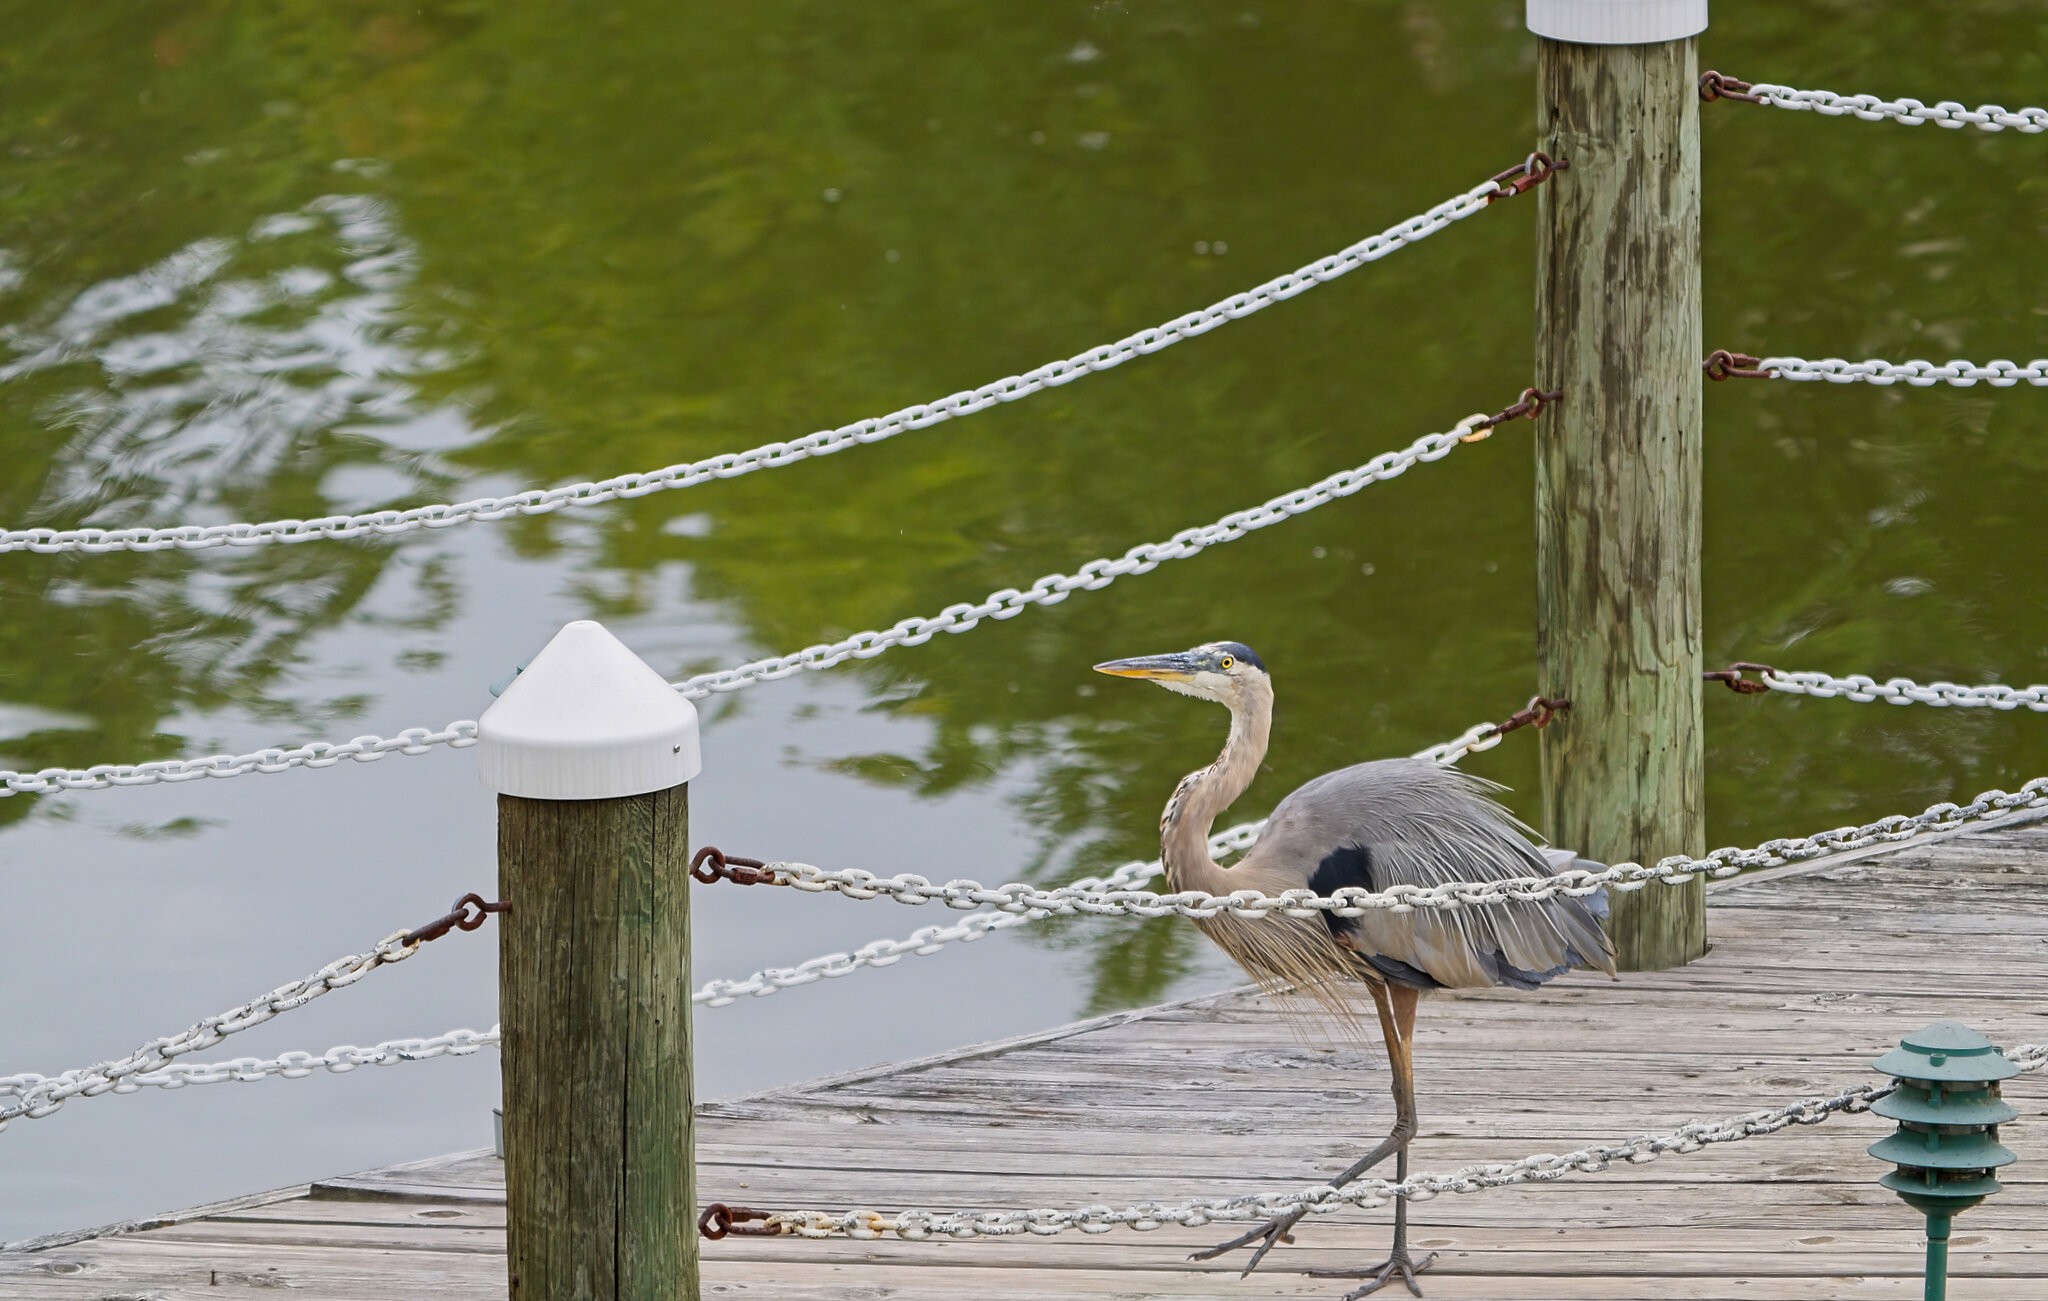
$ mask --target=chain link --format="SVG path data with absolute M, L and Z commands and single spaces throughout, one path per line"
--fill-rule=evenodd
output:
M 765 1220 L 762 1233 L 814 1238 L 895 1236 L 909 1240 L 1055 1234 L 1070 1230 L 1099 1234 L 1122 1226 L 1143 1231 L 1167 1226 L 1262 1220 L 1304 1206 L 1317 1215 L 1349 1207 L 1372 1208 L 1398 1198 L 1421 1202 L 1445 1193 L 1466 1193 L 1608 1170 L 1616 1161 L 1642 1165 L 1668 1153 L 1689 1154 L 1710 1146 L 1771 1134 L 1794 1125 L 1813 1126 L 1839 1113 L 1861 1113 L 1892 1090 L 1887 1084 L 1861 1084 L 1824 1098 L 1809 1098 L 1781 1107 L 1711 1122 L 1690 1122 L 1662 1135 L 1643 1135 L 1560 1154 L 1536 1154 L 1511 1163 L 1470 1165 L 1443 1176 L 1415 1176 L 1400 1183 L 1366 1178 L 1340 1190 L 1323 1184 L 1288 1193 L 1193 1199 L 1173 1204 L 1150 1202 L 1120 1209 L 1100 1205 L 1068 1210 L 1049 1208 L 1004 1212 L 948 1213 L 914 1210 L 885 1215 L 877 1211 L 749 1213 L 749 1218 Z M 276 1077 L 300 1079 L 320 1069 L 343 1073 L 360 1067 L 465 1055 L 502 1044 L 499 1026 L 486 1031 L 453 1030 L 433 1038 L 392 1040 L 372 1048 L 338 1047 L 321 1056 L 291 1052 L 269 1060 L 245 1058 L 205 1065 L 175 1066 L 125 1078 L 112 1092 Z M 2003 1054 L 2027 1073 L 2048 1067 L 2048 1045 L 2020 1045 Z
M 1425 435 L 1404 449 L 1387 453 L 1256 506 L 1230 513 L 1210 524 L 1183 529 L 1166 540 L 1133 547 L 1120 557 L 1092 559 L 1073 573 L 1046 575 L 1027 589 L 1006 588 L 991 593 L 980 602 L 951 605 L 933 616 L 905 618 L 886 630 L 868 630 L 831 642 L 693 677 L 673 685 L 689 699 L 727 692 L 801 672 L 831 667 L 850 658 L 870 658 L 896 646 L 919 646 L 939 633 L 967 633 L 985 619 L 1007 620 L 1032 605 L 1055 605 L 1077 590 L 1097 590 L 1124 576 L 1147 573 L 1164 562 L 1186 558 L 1358 492 L 1370 484 L 1399 476 L 1415 465 L 1443 459 L 1484 426 L 1491 417 L 1478 412 L 1463 419 L 1449 431 Z
M 1858 702 L 1882 701 L 1895 705 L 1922 704 L 1938 707 L 1982 707 L 2005 711 L 2023 708 L 2037 712 L 2048 712 L 2048 684 L 2035 684 L 2020 690 L 2000 684 L 1965 686 L 1939 681 L 1924 685 L 1899 677 L 1881 682 L 1861 673 L 1839 678 L 1822 672 L 1781 672 L 1767 669 L 1759 673 L 1765 685 L 1774 691 L 1827 698 L 1842 697 Z
M 2048 385 L 2048 359 L 2035 359 L 2023 365 L 2001 358 L 1981 364 L 1965 360 L 1952 360 L 1942 365 L 1918 359 L 1897 363 L 1875 358 L 1854 363 L 1840 358 L 1810 360 L 1794 357 L 1764 357 L 1754 368 L 1773 378 L 1800 381 L 1824 381 L 1841 384 L 1861 382 L 1885 386 L 1900 382 L 1920 388 L 1941 384 L 1967 388 L 1983 382 L 1995 387 L 2010 387 L 2022 383 L 2034 386 Z
M 1520 190 L 1490 179 L 1450 199 L 1341 250 L 1253 288 L 1126 337 L 976 388 L 796 439 L 604 480 L 449 504 L 312 519 L 150 528 L 11 529 L 0 533 L 0 552 L 24 550 L 36 553 L 189 550 L 379 536 L 553 512 L 558 509 L 628 499 L 785 466 L 985 410 L 1158 351 L 1326 283 L 1486 209 L 1492 200 Z
M 253 1081 L 269 1077 L 301 1078 L 321 1070 L 342 1074 L 355 1068 L 470 1054 L 500 1042 L 500 1027 L 481 1032 L 460 1028 L 435 1037 L 390 1040 L 365 1049 L 345 1044 L 318 1056 L 300 1051 L 270 1059 L 244 1058 L 204 1064 L 175 1063 L 169 1059 L 208 1046 L 260 1020 L 241 1020 L 266 999 L 208 1020 L 220 1026 L 215 1038 L 171 1049 L 209 1024 L 205 1022 L 175 1039 L 160 1040 L 121 1062 L 55 1077 L 27 1074 L 0 1078 L 0 1097 L 23 1097 L 23 1103 L 0 1107 L 0 1128 L 20 1114 L 36 1119 L 57 1109 L 69 1096 L 131 1093 L 146 1087 L 173 1089 L 195 1084 Z M 930 954 L 954 940 L 976 940 L 989 932 L 1023 925 L 1050 914 L 985 912 L 953 926 L 924 928 L 901 940 L 877 940 L 850 954 L 828 954 L 789 968 L 768 969 L 741 980 L 712 980 L 694 994 L 693 1003 L 720 1007 L 747 995 L 765 995 L 866 968 L 888 966 L 910 954 Z M 1497 724 L 1483 723 L 1416 756 L 1446 764 L 1501 743 Z M 1127 863 L 1102 878 L 1084 878 L 1073 885 L 1110 889 L 1139 884 L 1160 873 L 1158 860 Z M 1248 848 L 1265 824 L 1263 820 L 1237 826 L 1210 838 L 1211 853 L 1222 855 Z M 348 963 L 368 960 L 345 958 L 302 981 L 274 992 L 269 999 L 290 999 L 300 988 L 325 981 L 329 972 L 339 981 Z M 418 948 L 398 949 L 401 932 L 379 948 L 401 954 L 383 961 L 398 961 Z M 50 1100 L 30 1109 L 27 1096 Z M 319 995 L 307 992 L 293 1007 Z M 353 983 L 367 968 L 340 983 Z
M 956 924 L 924 927 L 900 939 L 880 938 L 853 951 L 820 955 L 791 967 L 764 969 L 742 979 L 713 979 L 693 994 L 693 1004 L 722 1007 L 746 996 L 759 997 L 872 968 L 887 967 L 907 956 L 927 956 L 938 952 L 948 943 L 977 941 L 992 932 L 1025 925 L 1053 915 L 1050 910 L 1028 910 L 1020 912 L 989 911 L 977 913 Z M 1414 756 L 1449 766 L 1469 754 L 1495 747 L 1505 736 L 1498 724 L 1481 722 L 1451 741 L 1427 748 Z M 1157 877 L 1163 869 L 1159 859 L 1129 862 L 1102 876 L 1077 879 L 1067 887 L 1091 890 L 1119 890 L 1139 886 Z M 1266 825 L 1264 819 L 1246 822 L 1210 837 L 1210 853 L 1217 858 L 1249 848 Z
M 1869 94 L 1845 95 L 1822 89 L 1803 90 L 1775 84 L 1755 84 L 1744 87 L 1759 103 L 1782 109 L 1813 112 L 1827 116 L 1851 115 L 1866 121 L 1894 120 L 1911 127 L 1930 122 L 1948 129 L 1973 127 L 1994 133 L 2009 128 L 2025 133 L 2039 133 L 2048 129 L 2048 109 L 2033 107 L 2011 110 L 1991 103 L 1972 109 L 1956 101 L 1942 101 L 1930 106 L 1915 99 L 1884 100 Z
M 1049 1236 L 1064 1232 L 1105 1233 L 1120 1227 L 1146 1231 L 1173 1225 L 1196 1227 L 1219 1222 L 1261 1221 L 1301 1208 L 1320 1215 L 1350 1207 L 1377 1208 L 1397 1198 L 1420 1202 L 1447 1193 L 1466 1193 L 1604 1171 L 1618 1162 L 1644 1164 L 1664 1154 L 1691 1154 L 1707 1147 L 1775 1133 L 1791 1126 L 1816 1125 L 1839 1113 L 1861 1113 L 1892 1090 L 1890 1085 L 1866 1084 L 1776 1108 L 1711 1122 L 1693 1121 L 1661 1135 L 1640 1135 L 1614 1143 L 1589 1146 L 1561 1155 L 1537 1154 L 1512 1163 L 1470 1165 L 1443 1176 L 1415 1176 L 1399 1182 L 1367 1178 L 1340 1189 L 1322 1184 L 1287 1193 L 1196 1198 L 1176 1203 L 1148 1202 L 1118 1209 L 1104 1205 L 997 1212 L 938 1212 L 911 1209 L 890 1215 L 866 1209 L 841 1212 L 797 1211 L 748 1216 L 765 1220 L 760 1232 L 814 1238 L 844 1237 L 868 1240 L 888 1236 L 915 1241 L 943 1238 Z M 2026 1072 L 2048 1066 L 2048 1045 L 2021 1045 L 2005 1055 Z
M 32 773 L 0 770 L 0 796 L 98 789 L 333 766 L 344 759 L 370 763 L 391 754 L 420 755 L 441 744 L 464 749 L 477 743 L 477 721 L 460 719 L 437 732 L 415 727 L 391 737 L 363 736 L 344 743 L 313 742 L 289 749 L 272 748 L 243 754 L 72 769 L 51 768 Z M 1005 619 L 1031 604 L 1054 604 L 1074 589 L 1107 586 L 1114 574 L 1087 582 L 1068 574 L 1041 579 L 1029 593 L 1005 588 L 978 605 L 954 605 L 930 619 L 905 619 L 886 631 L 866 631 L 843 640 L 699 675 L 671 684 L 687 698 L 697 699 L 810 670 L 832 667 L 850 658 L 869 658 L 895 645 L 920 645 L 937 632 L 968 632 L 983 617 Z M 1891 702 L 2038 708 L 2043 686 L 2016 689 L 2000 684 L 1966 687 L 1940 682 L 1927 687 L 1899 677 L 1879 685 L 1860 674 L 1842 680 L 1815 673 L 1779 673 L 1775 690 L 1861 700 L 1881 698 Z M 1449 745 L 1465 745 L 1461 754 L 1490 748 L 1500 740 L 1483 724 Z M 1269 519 L 1213 540 L 1187 544 L 1186 556 L 1274 521 Z M 1085 576 L 1120 564 L 1099 559 L 1081 568 Z M 1175 539 L 1225 528 L 1232 516 L 1205 529 L 1185 530 Z M 1407 453 L 1433 440 L 1458 439 L 1455 431 L 1421 439 Z M 1280 503 L 1315 491 L 1318 485 L 1273 500 Z M 1407 455 L 1389 452 L 1380 461 Z M 1176 543 L 1152 544 L 1163 550 Z M 1819 689 L 1833 682 L 1839 690 Z
M 407 942 L 407 932 L 396 932 L 367 953 L 343 956 L 309 975 L 224 1012 L 206 1018 L 180 1033 L 150 1041 L 126 1057 L 48 1077 L 32 1074 L 0 1077 L 0 1099 L 15 1099 L 0 1104 L 0 1130 L 15 1118 L 39 1119 L 55 1113 L 71 1098 L 130 1091 L 144 1083 L 174 1084 L 141 1076 L 178 1074 L 172 1060 L 212 1046 L 234 1035 L 301 1007 L 333 991 L 351 986 L 376 969 L 407 960 L 419 950 L 420 941 Z M 194 1067 L 181 1074 L 207 1075 L 219 1067 Z M 203 1078 L 177 1078 L 177 1083 L 211 1082 Z
M 14 1103 L 0 1104 L 0 1130 L 15 1118 L 39 1119 L 55 1112 L 70 1098 L 131 1091 L 145 1085 L 172 1087 L 273 1073 L 296 1075 L 308 1073 L 316 1065 L 335 1071 L 401 1058 L 377 1054 L 396 1053 L 416 1043 L 428 1057 L 455 1050 L 450 1035 L 435 1041 L 397 1041 L 373 1049 L 335 1048 L 323 1059 L 295 1052 L 268 1064 L 251 1058 L 205 1066 L 176 1063 L 174 1059 L 208 1047 L 360 980 L 372 971 L 408 959 L 424 945 L 456 929 L 472 933 L 492 914 L 508 911 L 509 902 L 489 903 L 473 892 L 459 898 L 451 912 L 423 926 L 388 936 L 367 954 L 340 957 L 314 973 L 239 1006 L 203 1020 L 179 1034 L 150 1041 L 126 1057 L 52 1077 L 30 1074 L 0 1077 L 0 1099 L 15 1097 Z
M 270 1059 L 247 1057 L 204 1064 L 174 1062 L 158 1068 L 123 1076 L 103 1093 L 126 1094 L 148 1087 L 175 1089 L 189 1085 L 254 1081 L 271 1077 L 298 1079 L 322 1070 L 340 1074 L 365 1066 L 382 1066 L 447 1056 L 466 1056 L 501 1043 L 498 1026 L 484 1032 L 460 1028 L 434 1037 L 396 1039 L 365 1048 L 351 1045 L 337 1046 L 320 1055 L 292 1051 Z M 0 1091 L 21 1092 L 62 1078 L 20 1074 L 0 1081 Z
M 1219 912 L 1359 915 L 1371 908 L 1461 907 L 1689 881 L 1694 873 L 1716 876 L 1855 850 L 1879 843 L 1898 843 L 2009 811 L 2048 806 L 2048 777 L 2031 780 L 2018 793 L 1986 792 L 1968 805 L 1936 804 L 1918 815 L 1889 818 L 1747 849 L 1719 849 L 1701 860 L 1674 855 L 1651 868 L 1625 863 L 1599 872 L 1567 870 L 1548 876 L 1422 888 L 1401 886 L 1379 894 L 1348 889 L 1320 899 L 1306 890 L 1266 898 L 1250 891 L 1212 897 L 1195 891 L 1167 896 L 1128 888 L 1157 876 L 1157 860 L 1128 863 L 1101 878 L 1088 878 L 1045 892 L 1014 884 L 992 890 L 966 880 L 935 886 L 914 874 L 885 879 L 855 869 L 836 873 L 795 863 L 768 863 L 785 883 L 811 892 L 990 908 L 955 928 L 928 928 L 903 941 L 878 941 L 853 955 L 828 955 L 794 967 L 755 974 L 744 981 L 710 981 L 692 1002 L 723 1005 L 744 994 L 761 995 L 872 966 L 883 966 L 953 941 L 1063 913 L 1212 916 Z M 0 1096 L 19 1100 L 0 1108 L 0 1128 L 16 1117 L 40 1118 L 57 1110 L 67 1098 L 276 1076 L 299 1078 L 320 1071 L 467 1054 L 500 1043 L 500 1027 L 483 1032 L 459 1029 L 432 1038 L 389 1040 L 371 1048 L 338 1047 L 321 1056 L 302 1052 L 195 1065 L 171 1062 L 405 958 L 418 950 L 401 931 L 383 941 L 370 955 L 342 957 L 313 975 L 207 1020 L 180 1035 L 151 1042 L 127 1058 L 54 1077 L 26 1074 L 0 1078 Z M 1387 1195 L 1434 1196 L 1601 1166 L 1617 1156 L 1648 1160 L 1617 1148 L 1588 1167 L 1579 1155 L 1527 1158 L 1519 1178 Z M 1414 756 L 1446 764 L 1494 746 L 1505 736 L 1497 723 L 1477 724 L 1455 739 Z M 1265 824 L 1254 820 L 1211 837 L 1211 854 L 1222 856 L 1249 848 Z M 1698 1144 L 1728 1140 L 1693 1134 L 1693 1148 L 1680 1141 L 1688 1132 L 1632 1143 L 1666 1144 L 1657 1150 L 1693 1150 Z M 2027 1070 L 2048 1062 L 2048 1046 L 2027 1046 L 2009 1054 Z M 1791 1114 L 1821 1104 L 1803 1103 L 1778 1113 L 1782 1123 L 1813 1123 Z M 1752 1128 L 1737 1137 L 1768 1131 L 1755 1117 L 1739 1118 Z
M 809 893 L 839 893 L 858 900 L 885 897 L 903 904 L 940 903 L 959 910 L 987 907 L 1014 913 L 1213 917 L 1222 913 L 1253 915 L 1276 912 L 1303 919 L 1323 912 L 1352 918 L 1373 911 L 1407 912 L 1417 908 L 1457 909 L 1509 902 L 1536 902 L 1560 896 L 1582 897 L 1601 889 L 1631 891 L 1655 882 L 1683 884 L 1700 875 L 1718 879 L 1752 869 L 1829 856 L 1882 843 L 1899 843 L 2018 810 L 2048 807 L 2048 775 L 2030 780 L 2017 792 L 1987 791 L 1965 806 L 1941 802 L 1916 815 L 1894 815 L 1857 827 L 1844 827 L 1799 838 L 1773 840 L 1751 849 L 1718 848 L 1702 859 L 1676 854 L 1649 866 L 1628 862 L 1599 870 L 1567 869 L 1548 876 L 1527 876 L 1484 882 L 1451 882 L 1433 886 L 1397 885 L 1380 892 L 1348 887 L 1325 897 L 1303 888 L 1269 896 L 1248 889 L 1221 896 L 1195 891 L 1166 894 L 1130 889 L 1071 886 L 1041 889 L 1017 882 L 991 888 L 964 878 L 937 884 L 913 873 L 884 878 L 860 869 L 829 870 L 793 861 L 768 864 L 781 883 Z
M 237 755 L 220 755 L 132 764 L 103 764 L 84 769 L 49 768 L 33 773 L 0 770 L 0 796 L 26 793 L 41 794 L 64 790 L 91 790 L 178 782 L 203 778 L 230 778 L 255 773 L 277 773 L 297 768 L 324 769 L 343 761 L 376 762 L 391 754 L 422 755 L 441 745 L 462 749 L 477 744 L 477 721 L 459 720 L 436 732 L 424 727 L 409 728 L 391 737 L 361 736 L 346 742 L 311 742 L 291 748 L 269 748 Z
M 1000 589 L 978 603 L 955 604 L 933 616 L 905 618 L 886 630 L 866 630 L 843 639 L 693 677 L 671 684 L 688 699 L 700 698 L 880 654 L 896 646 L 919 646 L 939 633 L 964 634 L 986 619 L 1005 620 L 1034 605 L 1055 605 L 1077 590 L 1099 590 L 1123 576 L 1146 573 L 1165 562 L 1188 557 L 1357 492 L 1374 482 L 1394 478 L 1419 463 L 1442 460 L 1493 418 L 1476 412 L 1446 432 L 1427 434 L 1409 446 L 1205 525 L 1183 529 L 1169 539 L 1132 548 L 1121 557 L 1093 559 L 1074 573 L 1043 576 L 1027 590 Z M 33 773 L 0 770 L 0 795 L 107 788 L 332 766 L 341 760 L 376 761 L 391 753 L 423 754 L 439 744 L 460 748 L 476 744 L 477 721 L 460 719 L 437 732 L 412 727 L 394 737 L 361 736 L 345 743 L 311 743 L 292 748 L 127 765 L 105 764 L 83 769 L 50 768 Z

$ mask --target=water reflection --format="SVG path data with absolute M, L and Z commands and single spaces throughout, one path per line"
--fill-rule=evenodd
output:
M 325 194 L 291 210 L 257 217 L 237 237 L 205 236 L 133 271 L 100 279 L 73 293 L 23 272 L 12 279 L 19 314 L 0 328 L 0 390 L 9 393 L 19 450 L 7 500 L 27 506 L 15 518 L 69 525 L 204 522 L 361 509 L 443 491 L 456 480 L 440 457 L 478 437 L 459 409 L 420 402 L 413 381 L 451 362 L 408 308 L 419 260 L 387 199 L 365 194 Z M 207 555 L 10 556 L 0 571 L 0 674 L 19 705 L 5 715 L 0 750 L 14 766 L 74 765 L 188 752 L 202 737 L 158 734 L 165 717 L 233 705 L 299 728 L 352 707 L 350 699 L 314 698 L 288 675 L 308 634 L 351 616 L 390 568 L 411 570 L 406 597 L 381 596 L 384 622 L 431 627 L 456 597 L 435 582 L 432 566 L 408 562 L 388 547 L 327 546 Z M 32 799 L 0 800 L 0 820 L 27 816 Z
M 1517 5 L 1211 3 L 821 6 L 620 3 L 566 22 L 550 8 L 435 2 L 179 8 L 106 0 L 9 36 L 0 205 L 0 504 L 8 524 L 132 524 L 316 516 L 584 479 L 786 438 L 980 383 L 1219 298 L 1429 206 L 1527 153 L 1532 62 Z M 632 623 L 641 648 L 674 677 L 738 658 L 689 612 L 714 604 L 757 652 L 779 652 L 1010 587 L 1254 503 L 1511 399 L 1528 381 L 1531 211 L 1518 200 L 1273 311 L 1082 383 L 884 444 L 729 483 L 475 529 L 480 579 L 424 536 L 184 554 L 0 558 L 0 753 L 15 768 L 163 757 L 203 750 L 226 719 L 262 718 L 277 741 L 346 734 L 402 680 L 443 671 L 436 631 L 480 606 Z M 1149 692 L 1096 697 L 1087 666 L 1104 658 L 1228 636 L 1257 646 L 1279 684 L 1275 748 L 1244 817 L 1323 769 L 1438 741 L 1533 694 L 1531 461 L 1519 433 L 1336 506 L 1098 594 L 832 672 L 864 693 L 863 717 L 794 715 L 755 782 L 859 782 L 858 831 L 899 826 L 960 791 L 999 790 L 1009 817 L 900 868 L 988 874 L 985 845 L 1018 835 L 1040 880 L 1151 854 L 1158 809 L 1179 774 L 1212 756 L 1223 720 Z M 2048 609 L 2038 592 L 2042 393 L 1746 384 L 1709 393 L 1707 656 L 1970 682 L 2048 679 Z M 1706 112 L 1708 342 L 1765 354 L 2026 357 L 2042 351 L 2040 138 L 1905 129 L 1719 105 Z M 1709 697 L 1712 838 L 1739 843 L 1913 807 L 2044 771 L 2048 737 L 2036 718 L 1719 695 Z M 1981 5 L 1811 18 L 1733 0 L 1717 6 L 1711 60 L 1744 74 L 1857 90 L 2019 101 L 2047 79 L 2048 20 Z M 1086 959 L 1071 1010 L 1153 999 L 1199 959 L 1189 927 L 1044 928 Z M 1533 746 L 1517 742 L 1474 761 L 1532 812 Z M 343 626 L 365 634 L 348 673 L 308 667 L 308 639 Z M 707 706 L 711 736 L 766 713 L 767 686 Z M 119 794 L 0 802 L 0 821 L 57 815 Z M 474 684 L 448 679 L 436 726 L 531 647 L 513 647 Z M 210 836 L 206 802 L 130 833 Z M 793 960 L 765 920 L 753 962 Z
M 407 414 L 412 395 L 405 378 L 444 365 L 446 357 L 419 345 L 419 329 L 406 323 L 399 294 L 416 272 L 414 251 L 399 237 L 389 203 L 367 195 L 328 195 L 292 212 L 263 217 L 240 240 L 201 239 L 134 273 L 98 282 L 75 296 L 48 325 L 12 321 L 0 333 L 17 358 L 0 368 L 0 382 L 43 381 L 39 415 L 46 428 L 65 431 L 63 454 L 48 477 L 36 512 L 43 517 L 121 523 L 131 518 L 210 517 L 281 479 L 309 444 L 334 434 L 372 442 L 378 425 Z M 381 447 L 356 448 L 356 459 L 376 464 Z M 402 495 L 421 486 L 410 481 L 392 485 Z

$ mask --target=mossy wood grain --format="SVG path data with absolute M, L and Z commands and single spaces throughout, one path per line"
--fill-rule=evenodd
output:
M 512 908 L 503 921 L 501 984 L 510 1289 L 511 1301 L 696 1301 L 699 1296 L 695 1215 L 688 944 L 687 785 L 620 799 L 550 801 L 500 795 L 500 881 Z
M 1536 505 L 1539 586 L 1537 635 L 1542 691 L 1572 699 L 1573 711 L 1543 734 L 1544 823 L 1554 842 L 1607 863 L 1703 852 L 1704 845 L 1701 697 L 1701 322 L 1697 60 L 1694 40 L 1635 46 L 1590 46 L 1538 41 L 1540 147 L 1570 166 L 1538 190 L 1537 382 L 1564 395 L 1538 425 Z M 1704 896 L 1697 883 L 1615 895 L 1611 928 L 1624 969 L 1658 969 L 1684 964 L 1706 951 Z

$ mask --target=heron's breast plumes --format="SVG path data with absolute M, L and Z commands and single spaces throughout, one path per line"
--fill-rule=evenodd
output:
M 1221 913 L 1214 917 L 1194 919 L 1196 926 L 1268 993 L 1295 992 L 1312 1000 L 1323 1016 L 1312 1018 L 1347 1041 L 1364 1042 L 1370 1038 L 1368 1026 L 1376 1024 L 1357 998 L 1362 983 L 1384 983 L 1355 953 L 1340 944 L 1321 918 L 1300 919 L 1276 914 L 1256 915 Z

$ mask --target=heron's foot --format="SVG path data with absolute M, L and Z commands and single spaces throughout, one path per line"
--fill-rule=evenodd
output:
M 1249 1275 L 1272 1248 L 1280 1243 L 1293 1241 L 1292 1229 L 1306 1214 L 1306 1208 L 1299 1207 L 1282 1214 L 1247 1232 L 1216 1246 L 1193 1253 L 1189 1260 L 1209 1260 L 1254 1243 L 1259 1244 L 1242 1272 L 1241 1277 Z
M 1341 1301 L 1358 1301 L 1385 1286 L 1397 1276 L 1414 1296 L 1420 1297 L 1423 1293 L 1415 1276 L 1424 1271 L 1437 1260 L 1439 1254 L 1433 1251 L 1418 1262 L 1413 1260 L 1404 1246 L 1397 1246 L 1389 1259 L 1378 1266 L 1366 1282 L 1343 1297 Z M 1357 1277 L 1350 1271 L 1339 1271 L 1310 1269 L 1308 1274 L 1319 1277 Z

